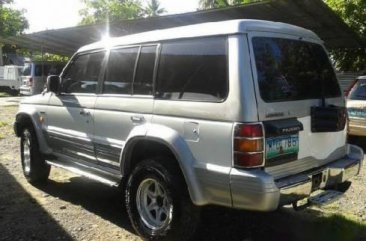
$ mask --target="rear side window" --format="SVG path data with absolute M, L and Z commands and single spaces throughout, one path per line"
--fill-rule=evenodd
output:
M 46 64 L 36 64 L 35 67 L 35 76 L 39 76 L 38 77 L 43 75 L 47 75 L 50 66 Z
M 153 88 L 153 76 L 155 64 L 156 54 L 156 50 L 157 46 L 142 46 L 141 50 L 136 71 L 136 74 L 133 86 L 133 93 L 139 95 L 152 95 Z
M 132 48 L 127 48 L 117 49 L 111 50 L 109 58 L 108 65 L 106 71 L 106 78 L 104 82 L 103 89 L 103 93 L 116 94 L 131 94 L 132 89 L 132 85 L 135 67 L 137 56 L 139 49 L 139 47 L 134 47 Z
M 80 55 L 73 59 L 71 63 L 65 71 L 63 75 L 62 90 L 65 93 L 96 93 L 97 85 L 100 72 L 104 58 L 106 52 L 95 52 L 97 53 L 92 53 Z
M 228 93 L 227 72 L 227 62 L 226 37 L 214 37 L 208 38 L 185 40 L 163 43 L 160 57 L 157 81 L 157 98 L 177 100 L 217 101 L 221 101 L 225 99 Z
M 324 97 L 339 97 L 341 93 L 335 74 L 325 51 L 320 45 L 297 40 L 275 38 L 255 37 L 252 41 L 253 44 L 260 94 L 263 100 L 267 102 L 288 101 L 294 100 L 317 99 Z
M 358 80 L 354 87 L 352 89 L 350 93 L 348 98 L 352 100 L 366 100 L 366 79 Z

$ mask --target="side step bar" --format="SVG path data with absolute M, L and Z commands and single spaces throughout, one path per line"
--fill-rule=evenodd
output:
M 344 194 L 344 193 L 339 191 L 333 190 L 324 190 L 326 191 L 321 191 L 321 192 L 315 195 L 311 196 L 307 199 L 307 202 L 301 205 L 298 205 L 298 201 L 293 203 L 293 207 L 296 211 L 300 211 L 312 205 L 319 206 L 321 206 L 329 204 L 336 201 L 341 198 Z
M 111 178 L 102 177 L 102 176 L 88 172 L 74 166 L 65 165 L 58 162 L 52 161 L 47 160 L 46 163 L 52 166 L 58 167 L 69 171 L 79 175 L 84 176 L 91 179 L 113 187 L 117 187 L 119 186 L 119 182 L 114 180 Z

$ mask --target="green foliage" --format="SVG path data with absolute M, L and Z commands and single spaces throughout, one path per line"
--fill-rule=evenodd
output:
M 66 62 L 71 58 L 67 56 L 58 55 L 56 54 L 44 53 L 42 57 L 42 53 L 38 51 L 34 52 L 32 52 L 26 49 L 18 49 L 17 52 L 17 54 L 21 56 L 28 57 L 32 60 L 35 61 L 43 61 L 62 62 Z
M 11 4 L 13 0 L 0 0 L 0 36 L 6 37 L 11 36 L 17 35 L 21 33 L 26 29 L 29 27 L 28 22 L 24 16 L 23 15 L 23 11 L 15 10 L 9 7 L 5 6 L 5 4 Z
M 155 17 L 160 15 L 166 12 L 166 10 L 165 9 L 160 7 L 160 4 L 158 0 L 151 0 L 147 3 L 147 7 L 144 9 L 145 15 L 145 16 L 150 17 Z
M 119 19 L 132 19 L 144 16 L 143 15 L 143 9 L 140 0 L 83 0 L 85 4 L 85 8 L 79 11 L 82 18 L 81 24 L 87 24 L 118 20 Z
M 263 1 L 265 0 L 200 0 L 199 3 L 200 9 L 205 9 L 218 8 L 232 6 L 242 4 L 246 4 L 258 2 Z
M 360 36 L 362 40 L 366 43 L 366 0 L 324 0 L 328 6 L 340 16 L 346 23 L 351 28 Z M 331 53 L 335 62 L 337 68 L 341 70 L 348 70 L 357 71 L 366 70 L 366 51 L 365 47 L 360 49 L 340 49 L 332 50 Z

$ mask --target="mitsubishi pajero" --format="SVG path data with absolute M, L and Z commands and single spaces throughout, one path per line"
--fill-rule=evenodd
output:
M 81 48 L 71 59 L 60 76 L 49 76 L 46 90 L 42 94 L 24 99 L 20 105 L 14 126 L 16 134 L 21 138 L 21 160 L 25 177 L 32 183 L 47 181 L 51 166 L 61 167 L 123 189 L 125 194 L 124 201 L 133 227 L 144 239 L 165 240 L 181 240 L 190 238 L 199 217 L 199 207 L 206 205 L 219 205 L 232 208 L 260 211 L 271 211 L 289 203 L 300 209 L 297 201 L 305 199 L 311 204 L 324 203 L 340 196 L 340 187 L 349 179 L 359 173 L 364 156 L 361 148 L 346 143 L 347 113 L 343 96 L 322 41 L 312 31 L 282 23 L 254 20 L 233 20 L 180 27 L 103 40 Z

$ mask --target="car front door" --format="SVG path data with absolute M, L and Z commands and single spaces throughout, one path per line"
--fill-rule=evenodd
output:
M 96 96 L 99 78 L 101 77 L 105 54 L 104 50 L 97 52 L 93 52 L 80 54 L 75 56 L 65 70 L 62 76 L 61 90 L 59 94 L 52 94 L 47 112 L 47 127 L 48 141 L 55 154 L 62 157 L 68 160 L 70 156 L 74 161 L 98 164 L 95 157 L 94 146 L 92 141 L 93 137 L 94 113 L 93 109 L 97 97 Z

